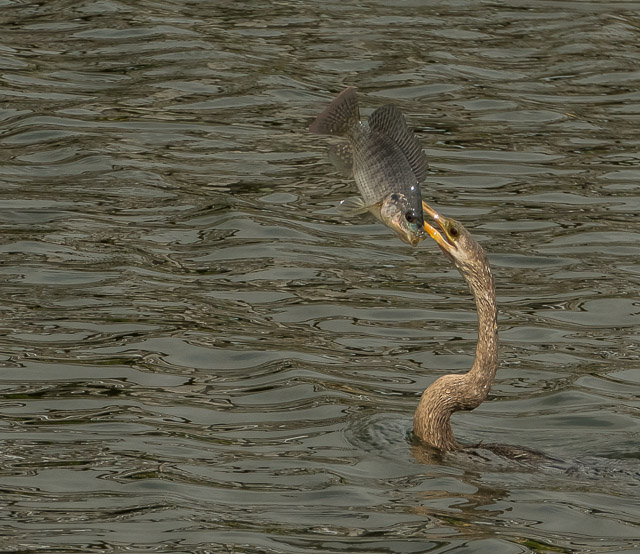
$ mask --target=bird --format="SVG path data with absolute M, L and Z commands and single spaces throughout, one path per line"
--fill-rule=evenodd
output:
M 413 420 L 413 435 L 422 443 L 442 452 L 455 451 L 463 448 L 454 437 L 450 419 L 453 412 L 474 410 L 486 399 L 498 369 L 498 334 L 495 284 L 487 257 L 482 247 L 459 222 L 441 215 L 423 201 L 423 212 L 433 220 L 434 225 L 424 221 L 425 230 L 454 264 L 466 282 L 475 299 L 478 317 L 478 338 L 474 361 L 470 370 L 464 374 L 449 374 L 441 376 L 423 392 Z

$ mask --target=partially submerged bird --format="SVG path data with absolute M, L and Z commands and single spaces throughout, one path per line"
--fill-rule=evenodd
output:
M 450 421 L 451 415 L 457 411 L 475 409 L 486 399 L 498 368 L 498 336 L 496 299 L 494 281 L 486 255 L 482 247 L 460 223 L 452 219 L 441 216 L 427 204 L 423 202 L 424 211 L 434 223 L 424 222 L 424 228 L 453 262 L 467 283 L 475 299 L 478 315 L 478 338 L 475 359 L 471 369 L 465 374 L 448 374 L 440 377 L 425 390 L 414 415 L 413 433 L 422 442 L 442 451 L 458 450 L 462 448 L 453 435 Z
M 356 213 L 370 211 L 381 221 L 396 232 L 402 240 L 415 246 L 428 235 L 432 237 L 463 276 L 475 298 L 478 313 L 479 331 L 474 364 L 468 373 L 443 375 L 425 390 L 414 416 L 413 433 L 420 441 L 441 451 L 457 450 L 462 448 L 453 435 L 450 420 L 452 414 L 457 411 L 474 409 L 486 399 L 494 379 L 498 364 L 498 341 L 496 300 L 494 283 L 488 261 L 483 249 L 465 228 L 458 222 L 440 215 L 421 199 L 420 185 L 426 177 L 428 169 L 426 155 L 398 108 L 393 105 L 385 105 L 374 111 L 366 123 L 360 120 L 357 96 L 353 87 L 347 87 L 308 128 L 312 133 L 345 137 L 347 141 L 332 146 L 329 151 L 329 159 L 344 176 L 353 175 L 362 197 L 343 200 L 341 210 Z M 425 212 L 434 224 L 424 221 Z
M 395 231 L 401 240 L 414 246 L 426 237 L 424 226 L 420 185 L 426 177 L 428 170 L 427 158 L 414 134 L 408 127 L 403 115 L 395 105 L 385 105 L 374 111 L 366 122 L 360 120 L 357 96 L 354 87 L 348 87 L 318 116 L 309 129 L 311 133 L 344 137 L 349 139 L 329 148 L 329 159 L 344 176 L 353 176 L 361 196 L 342 200 L 340 208 L 343 213 L 355 214 L 370 211 L 383 223 Z

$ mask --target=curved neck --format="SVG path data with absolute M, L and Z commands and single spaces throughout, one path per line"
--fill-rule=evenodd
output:
M 474 296 L 478 315 L 478 339 L 474 363 L 468 373 L 462 375 L 456 374 L 445 375 L 436 380 L 423 394 L 414 416 L 414 434 L 423 442 L 442 451 L 455 450 L 460 448 L 453 434 L 450 423 L 451 413 L 462 410 L 472 410 L 481 404 L 487 396 L 496 373 L 498 365 L 498 343 L 497 312 L 494 283 L 490 268 L 485 258 L 484 263 L 468 271 L 460 270 Z
M 478 338 L 473 366 L 467 375 L 472 383 L 483 387 L 486 391 L 481 401 L 485 399 L 493 382 L 498 366 L 498 340 L 497 311 L 494 280 L 488 262 L 481 270 L 481 278 L 477 280 L 471 278 L 467 281 L 474 296 L 478 317 Z

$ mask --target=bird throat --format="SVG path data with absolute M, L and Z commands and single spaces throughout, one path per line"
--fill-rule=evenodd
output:
M 459 450 L 461 447 L 454 437 L 450 421 L 451 416 L 454 412 L 472 410 L 481 404 L 486 398 L 493 382 L 498 365 L 498 341 L 497 312 L 494 282 L 486 257 L 481 256 L 482 264 L 474 266 L 473 271 L 461 271 L 475 298 L 478 316 L 478 339 L 473 367 L 465 374 L 451 374 L 442 376 L 424 391 L 414 417 L 414 435 L 422 442 L 441 451 Z

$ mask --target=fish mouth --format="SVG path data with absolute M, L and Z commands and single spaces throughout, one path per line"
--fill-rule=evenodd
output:
M 419 236 L 421 237 L 413 237 L 408 240 L 409 243 L 414 247 L 416 247 L 425 237 Z
M 427 203 L 423 201 L 422 206 L 424 214 L 429 216 L 437 225 L 439 229 L 424 221 L 424 229 L 446 254 L 452 255 L 457 251 L 457 247 L 455 243 L 451 242 L 447 236 L 446 230 L 444 225 L 442 216 L 431 207 Z
M 401 240 L 415 247 L 423 240 L 425 240 L 427 237 L 426 227 L 420 226 L 415 229 L 404 229 L 401 225 L 397 225 L 394 229 Z
M 422 229 L 419 229 L 417 234 L 411 231 L 405 229 L 398 225 L 392 225 L 391 227 L 402 241 L 415 247 L 423 240 L 428 236 Z

